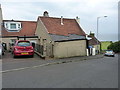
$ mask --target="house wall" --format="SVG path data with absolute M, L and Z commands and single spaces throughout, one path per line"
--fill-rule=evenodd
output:
M 93 45 L 93 49 L 94 47 L 97 53 L 97 49 L 100 53 L 100 45 Z
M 37 44 L 39 45 L 43 45 L 44 49 L 43 50 L 43 55 L 40 56 L 45 57 L 49 57 L 53 56 L 52 47 L 53 42 L 49 34 L 49 31 L 48 33 L 46 28 L 40 19 L 37 21 L 37 26 L 35 34 L 36 34 L 37 37 L 38 35 L 38 40 Z
M 5 43 L 6 43 L 7 48 L 6 46 L 7 50 L 9 50 L 10 49 L 9 42 L 10 44 L 12 39 L 18 40 L 17 39 L 17 37 L 13 37 L 13 38 L 2 38 L 2 42 Z
M 36 34 L 36 37 L 37 35 L 40 40 L 40 44 L 43 45 L 44 43 L 44 39 L 46 39 L 46 43 L 50 43 L 52 40 L 49 34 L 48 33 L 46 28 L 40 19 L 37 21 L 37 26 L 35 34 Z
M 55 42 L 53 50 L 54 52 L 54 57 L 57 58 L 71 57 L 76 56 L 86 56 L 87 52 L 86 51 L 86 40 L 78 40 L 80 41 L 76 40 L 78 41 L 74 41 L 60 42 Z

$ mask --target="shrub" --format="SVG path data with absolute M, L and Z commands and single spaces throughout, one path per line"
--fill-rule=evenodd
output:
M 110 49 L 117 53 L 120 52 L 120 41 L 116 41 L 118 42 L 115 42 L 109 45 L 108 48 L 109 49 Z

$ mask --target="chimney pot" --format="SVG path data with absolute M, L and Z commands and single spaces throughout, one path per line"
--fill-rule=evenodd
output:
M 48 17 L 49 17 L 49 14 L 46 10 L 43 14 L 43 16 Z
M 80 23 L 80 19 L 77 15 L 76 17 L 76 20 L 79 25 Z

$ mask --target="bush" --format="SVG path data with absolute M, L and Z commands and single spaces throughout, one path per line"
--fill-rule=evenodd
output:
M 115 42 L 109 45 L 108 48 L 108 49 L 112 50 L 117 53 L 120 52 L 120 41 L 116 41 L 118 42 Z

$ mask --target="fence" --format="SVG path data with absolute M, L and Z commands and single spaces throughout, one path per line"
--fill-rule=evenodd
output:
M 44 51 L 43 45 L 40 45 L 36 44 L 35 47 L 35 51 L 36 51 L 42 55 L 43 55 L 43 49 Z

